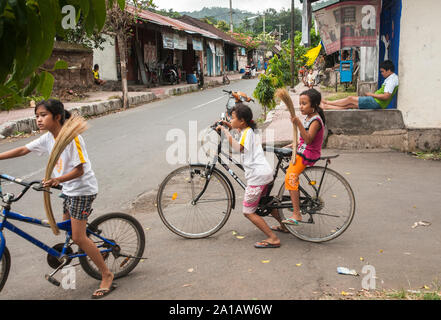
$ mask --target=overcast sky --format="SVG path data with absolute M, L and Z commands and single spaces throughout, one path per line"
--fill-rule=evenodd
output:
M 172 9 L 179 12 L 186 11 L 198 11 L 205 7 L 229 7 L 229 0 L 154 0 L 154 4 L 160 9 Z M 291 8 L 291 0 L 232 0 L 232 5 L 233 9 L 238 9 L 253 12 L 261 12 L 272 7 L 278 11 L 284 8 L 286 9 Z M 301 8 L 300 0 L 295 0 L 296 7 Z

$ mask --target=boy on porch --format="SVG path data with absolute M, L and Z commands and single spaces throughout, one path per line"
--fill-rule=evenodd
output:
M 381 88 L 374 93 L 367 92 L 365 97 L 352 96 L 342 99 L 334 101 L 323 100 L 322 104 L 322 108 L 326 110 L 363 109 L 386 109 L 397 92 L 399 84 L 398 76 L 394 73 L 395 69 L 394 64 L 389 59 L 380 63 L 380 71 L 385 80 Z

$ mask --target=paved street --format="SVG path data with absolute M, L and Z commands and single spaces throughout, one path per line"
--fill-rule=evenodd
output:
M 286 234 L 281 235 L 282 247 L 278 249 L 254 250 L 253 243 L 265 237 L 241 213 L 242 189 L 235 183 L 239 203 L 227 223 L 215 236 L 201 240 L 186 240 L 170 232 L 162 223 L 153 205 L 154 192 L 164 177 L 175 167 L 165 162 L 165 154 L 172 142 L 166 140 L 167 131 L 181 129 L 188 133 L 189 120 L 197 121 L 198 131 L 212 123 L 224 109 L 227 98 L 220 90 L 230 88 L 251 94 L 258 80 L 245 80 L 227 86 L 170 98 L 125 111 L 90 120 L 90 128 L 84 135 L 90 158 L 100 186 L 100 193 L 95 203 L 93 216 L 112 211 L 131 211 L 145 228 L 147 244 L 144 255 L 148 257 L 128 277 L 118 280 L 119 287 L 107 299 L 303 299 L 318 298 L 327 293 L 354 292 L 361 289 L 363 265 L 369 264 L 375 267 L 377 289 L 418 289 L 425 285 L 435 288 L 441 273 L 439 201 L 440 196 L 441 162 L 419 160 L 407 154 L 392 152 L 342 152 L 324 149 L 324 154 L 340 153 L 340 157 L 334 160 L 331 167 L 342 174 L 350 183 L 356 196 L 356 214 L 351 226 L 342 236 L 328 243 L 316 244 L 304 242 Z M 87 299 L 99 283 L 85 274 L 78 265 L 76 290 L 65 290 L 53 286 L 44 279 L 44 274 L 50 272 L 44 252 L 7 231 L 6 237 L 12 260 L 12 266 L 8 281 L 0 295 L 0 299 Z M 29 180 L 41 179 L 47 159 L 31 155 L 25 157 L 1 162 L 1 172 Z M 45 217 L 41 193 L 29 192 L 21 202 L 13 206 L 13 211 L 41 218 Z M 62 237 L 54 237 L 49 230 L 25 226 L 25 230 L 50 244 L 62 242 Z M 25 144 L 35 137 L 0 143 L 0 152 Z M 337 275 L 336 268 L 340 266 L 356 269 L 362 276 Z M 416 221 L 429 221 L 431 225 L 411 228 Z M 256 116 L 260 108 L 257 103 L 252 107 Z M 12 185 L 4 185 L 3 190 L 12 190 Z M 233 231 L 244 237 L 238 240 Z M 56 203 L 55 209 L 60 209 L 60 203 Z M 135 209 L 130 209 L 135 201 Z

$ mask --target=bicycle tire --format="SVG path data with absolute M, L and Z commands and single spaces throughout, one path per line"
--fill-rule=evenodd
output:
M 145 246 L 145 237 L 143 229 L 140 223 L 133 217 L 124 213 L 108 213 L 97 218 L 89 225 L 89 229 L 96 230 L 101 230 L 100 235 L 107 239 L 114 241 L 119 246 L 121 255 L 111 253 L 104 256 L 105 260 L 108 267 L 113 274 L 115 279 L 125 276 L 136 267 L 140 260 L 135 258 L 129 258 L 124 255 L 135 257 L 142 257 Z M 80 263 L 84 271 L 90 276 L 101 281 L 101 273 L 88 256 L 84 256 L 79 258 Z M 104 225 L 104 223 L 108 223 L 112 220 L 119 220 L 126 223 L 126 225 L 117 228 L 111 225 Z M 134 242 L 131 246 L 126 246 L 127 238 L 135 236 L 136 238 Z M 99 244 L 104 243 L 101 239 L 94 237 Z M 132 231 L 128 229 L 132 227 Z M 120 234 L 116 234 L 116 232 L 120 232 Z M 124 247 L 121 245 L 124 243 Z
M 185 238 L 196 239 L 204 238 L 212 235 L 219 231 L 226 223 L 231 213 L 233 200 L 232 192 L 225 178 L 215 169 L 211 175 L 210 180 L 206 189 L 199 200 L 197 204 L 192 204 L 193 195 L 196 191 L 202 192 L 206 177 L 203 176 L 206 168 L 204 165 L 190 165 L 178 168 L 173 171 L 164 179 L 159 188 L 157 195 L 156 201 L 158 213 L 162 221 L 169 230 L 178 235 Z M 218 198 L 211 199 L 206 196 L 216 195 Z M 189 198 L 185 198 L 186 194 L 190 194 Z M 219 195 L 222 191 L 225 196 Z M 213 223 L 210 219 L 214 216 Z M 208 207 L 202 205 L 208 203 Z M 217 207 L 214 206 L 218 203 Z
M 3 254 L 0 261 L 0 291 L 2 290 L 7 280 L 9 274 L 11 263 L 11 259 L 9 251 L 7 247 L 5 246 Z
M 355 198 L 352 189 L 346 179 L 334 170 L 326 168 L 326 172 L 320 187 L 319 200 L 322 206 L 318 213 L 314 213 L 302 212 L 302 221 L 306 223 L 301 223 L 297 226 L 285 225 L 290 233 L 302 240 L 313 242 L 324 242 L 332 240 L 338 237 L 348 228 L 352 221 L 355 213 Z M 300 178 L 300 185 L 305 189 L 308 194 L 317 199 L 317 195 L 314 188 L 307 181 L 307 176 L 311 181 L 315 181 L 314 185 L 317 185 L 317 190 L 325 167 L 313 166 L 305 169 Z M 292 211 L 286 209 L 284 214 L 284 209 L 278 209 L 280 217 L 283 219 L 292 215 Z M 348 203 L 348 208 L 342 208 L 338 206 L 334 209 L 335 204 L 341 199 L 345 200 L 345 196 Z M 326 185 L 332 175 L 335 180 L 330 197 L 324 193 L 331 191 L 331 186 Z M 278 194 L 280 200 L 284 194 L 290 194 L 285 190 L 285 186 L 283 183 Z M 330 219 L 327 221 L 336 222 L 331 226 L 325 225 L 325 219 Z M 343 223 L 337 225 L 336 218 L 342 217 Z M 315 223 L 308 223 L 308 220 L 312 217 Z

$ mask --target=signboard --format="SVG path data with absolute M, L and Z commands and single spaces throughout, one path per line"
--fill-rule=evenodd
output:
M 215 52 L 216 52 L 216 56 L 224 56 L 224 54 L 223 45 L 221 44 L 216 43 Z
M 361 0 L 359 1 L 349 1 L 337 3 L 314 12 L 315 20 L 318 26 L 319 32 L 327 54 L 331 54 L 345 47 L 376 47 L 380 29 L 381 0 Z
M 198 51 L 202 51 L 203 49 L 202 41 L 201 39 L 197 39 L 193 38 L 192 41 L 193 46 L 193 50 Z
M 178 34 L 175 33 L 174 36 L 174 49 L 183 50 L 187 50 L 187 38 L 186 36 L 182 36 Z
M 166 32 L 162 33 L 163 43 L 163 48 L 166 49 L 174 49 L 174 35 L 171 33 L 164 33 Z

